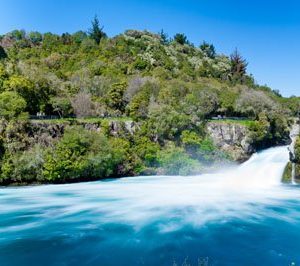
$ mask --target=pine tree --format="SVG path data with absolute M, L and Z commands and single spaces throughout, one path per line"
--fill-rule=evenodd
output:
M 102 38 L 106 38 L 107 36 L 105 32 L 103 30 L 104 27 L 102 26 L 101 28 L 99 20 L 97 16 L 95 16 L 94 20 L 92 22 L 92 28 L 88 31 L 90 38 L 94 39 L 97 44 L 99 44 Z
M 205 55 L 210 58 L 214 59 L 216 54 L 215 48 L 213 44 L 210 44 L 204 41 L 200 46 L 200 48 Z
M 243 83 L 246 73 L 248 64 L 246 60 L 241 56 L 237 49 L 235 49 L 235 50 L 231 55 L 230 57 L 231 61 L 231 74 L 230 76 L 232 81 L 235 82 L 239 82 Z
M 177 33 L 174 37 L 174 40 L 178 43 L 182 45 L 187 44 L 189 43 L 187 39 L 187 36 L 186 35 L 181 33 Z
M 168 35 L 164 32 L 163 28 L 159 34 L 160 34 L 162 44 L 168 44 L 169 42 Z

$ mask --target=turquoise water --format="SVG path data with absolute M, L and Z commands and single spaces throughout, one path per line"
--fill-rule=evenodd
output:
M 189 177 L 138 177 L 77 184 L 11 188 L 0 189 L 0 265 L 174 265 L 300 265 L 300 188 L 296 186 L 282 185 L 279 180 L 288 158 L 286 147 L 279 147 L 256 155 L 243 165 L 224 170 L 218 173 Z

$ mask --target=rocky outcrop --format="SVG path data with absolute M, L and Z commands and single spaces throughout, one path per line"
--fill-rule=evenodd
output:
M 223 122 L 217 121 L 219 122 L 209 122 L 207 125 L 207 131 L 216 146 L 220 148 L 223 151 L 227 153 L 231 156 L 233 160 L 240 161 L 244 161 L 248 159 L 256 150 L 251 146 L 250 142 L 249 133 L 247 127 L 243 125 L 236 123 L 231 123 Z
M 48 146 L 52 144 L 54 140 L 59 138 L 63 136 L 66 124 L 52 124 L 41 122 L 31 122 L 29 127 L 28 128 L 28 135 L 31 141 L 31 142 L 36 143 L 42 144 L 44 146 Z
M 134 134 L 139 128 L 139 124 L 133 121 L 105 120 L 101 122 L 90 122 L 66 121 L 62 123 L 51 123 L 40 121 L 32 121 L 28 134 L 32 142 L 42 144 L 48 146 L 56 139 L 60 138 L 64 134 L 65 128 L 71 125 L 80 125 L 89 130 L 100 132 L 102 131 L 111 135 L 112 136 L 122 136 L 126 135 L 129 136 Z M 254 150 L 249 141 L 248 132 L 247 127 L 239 124 L 222 122 L 218 121 L 219 122 L 209 122 L 207 125 L 207 131 L 216 146 L 231 156 L 233 160 L 240 161 L 244 161 L 248 159 L 255 150 Z
M 291 183 L 293 184 L 300 183 L 300 169 L 299 158 L 297 158 L 296 149 L 298 149 L 298 144 L 297 139 L 299 135 L 300 131 L 300 128 L 299 121 L 296 121 L 292 127 L 290 133 L 290 135 L 291 143 L 289 147 L 290 157 L 290 161 L 287 165 L 285 169 L 283 174 L 282 181 L 285 183 Z
M 110 120 L 112 121 L 106 121 L 101 123 L 99 122 L 91 123 L 93 122 L 80 122 L 68 121 L 61 123 L 49 123 L 41 121 L 32 121 L 29 128 L 28 135 L 33 143 L 40 143 L 46 146 L 48 146 L 56 139 L 60 138 L 64 134 L 65 128 L 71 125 L 82 125 L 85 129 L 99 132 L 102 131 L 108 131 L 108 133 L 113 136 L 129 135 L 133 135 L 139 127 L 138 123 L 131 121 L 116 121 Z
M 110 121 L 109 124 L 109 130 L 111 135 L 117 136 L 121 133 L 123 133 L 133 135 L 139 127 L 139 126 L 136 122 L 130 121 L 123 121 L 125 122 L 119 121 Z

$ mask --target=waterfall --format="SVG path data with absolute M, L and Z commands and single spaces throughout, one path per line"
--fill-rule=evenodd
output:
M 286 146 L 269 149 L 255 154 L 246 162 L 240 165 L 231 166 L 214 173 L 204 174 L 193 176 L 141 176 L 94 182 L 60 185 L 53 185 L 7 189 L 2 191 L 2 204 L 0 203 L 0 213 L 10 209 L 17 211 L 25 208 L 29 210 L 40 210 L 47 219 L 52 219 L 53 214 L 50 210 L 57 209 L 57 219 L 61 219 L 76 215 L 83 219 L 88 217 L 81 213 L 87 213 L 96 221 L 128 223 L 138 227 L 163 217 L 170 218 L 172 223 L 166 221 L 162 226 L 162 230 L 171 230 L 187 223 L 203 224 L 208 221 L 222 219 L 226 217 L 246 216 L 257 211 L 255 203 L 259 205 L 288 196 L 281 185 L 281 180 L 284 169 L 289 160 L 289 154 Z

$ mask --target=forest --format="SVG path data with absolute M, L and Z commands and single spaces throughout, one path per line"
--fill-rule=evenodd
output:
M 185 175 L 202 172 L 208 166 L 231 160 L 230 156 L 217 148 L 207 133 L 205 124 L 213 118 L 225 119 L 233 118 L 246 125 L 251 135 L 253 146 L 259 149 L 285 143 L 289 136 L 289 129 L 294 117 L 299 116 L 300 98 L 296 96 L 285 98 L 277 91 L 257 83 L 254 78 L 247 70 L 248 63 L 236 48 L 231 55 L 218 54 L 213 44 L 203 41 L 199 47 L 190 42 L 185 34 L 179 33 L 170 38 L 163 30 L 158 33 L 135 30 L 128 30 L 116 36 L 108 37 L 98 18 L 95 17 L 89 30 L 72 33 L 64 33 L 60 35 L 52 33 L 28 32 L 24 30 L 15 30 L 0 37 L 0 184 L 56 183 L 75 182 L 104 178 L 137 175 L 160 174 Z M 32 121 L 41 121 L 45 123 L 65 123 L 64 133 L 60 137 L 49 140 L 42 136 L 37 140 L 32 137 Z M 108 129 L 109 121 L 132 121 L 138 126 L 133 135 L 123 131 L 113 136 Z M 100 132 L 86 129 L 81 122 L 97 121 L 101 128 Z

